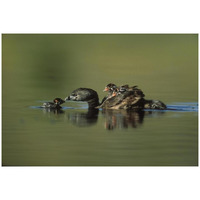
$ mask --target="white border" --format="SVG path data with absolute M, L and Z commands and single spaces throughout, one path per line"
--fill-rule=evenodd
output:
M 200 14 L 198 0 L 192 0 L 188 1 L 182 0 L 171 0 L 165 1 L 155 0 L 149 1 L 145 0 L 141 1 L 123 1 L 114 0 L 108 1 L 103 0 L 99 1 L 80 0 L 72 1 L 65 0 L 61 1 L 41 0 L 29 1 L 21 0 L 17 1 L 11 0 L 1 2 L 0 20 L 1 33 L 199 33 L 199 22 Z M 196 199 L 199 195 L 199 191 L 198 187 L 200 178 L 199 167 L 112 167 L 10 167 L 0 167 L 1 198 L 5 200 L 9 199 L 68 199 L 72 200 L 77 199 L 104 199 L 138 199 L 170 200 L 177 199 Z

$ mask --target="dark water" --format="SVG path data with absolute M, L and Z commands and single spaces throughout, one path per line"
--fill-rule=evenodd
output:
M 174 35 L 3 35 L 3 61 L 2 70 L 3 74 L 2 109 L 2 162 L 3 166 L 198 166 L 198 103 L 197 81 L 198 57 L 197 50 L 198 39 L 197 35 L 181 35 Z M 86 102 L 65 102 L 61 111 L 51 111 L 39 108 L 44 101 L 51 101 L 56 97 L 66 98 L 74 89 L 81 87 L 94 88 L 98 93 L 101 100 L 105 95 L 102 91 L 106 84 L 112 82 L 118 85 L 127 83 L 131 85 L 138 85 L 145 94 L 145 98 L 161 100 L 167 104 L 168 110 L 164 111 L 146 110 L 139 112 L 134 112 L 122 110 L 110 110 L 88 111 Z

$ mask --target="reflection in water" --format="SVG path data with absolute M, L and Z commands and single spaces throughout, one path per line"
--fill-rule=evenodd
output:
M 62 114 L 65 112 L 61 109 L 51 108 L 43 108 L 43 113 L 45 114 L 49 114 L 47 113 L 52 114 L 50 113 L 58 114 Z
M 64 115 L 62 114 L 66 113 L 61 109 L 44 108 L 43 109 L 42 107 L 42 111 L 44 115 L 48 118 L 49 118 L 51 123 L 55 123 L 57 121 L 63 120 L 62 119 Z
M 96 124 L 97 123 L 99 110 L 97 109 L 89 109 L 88 111 L 83 113 L 84 112 L 72 112 L 68 114 L 68 120 L 73 124 L 77 126 L 82 127 Z
M 74 125 L 80 127 L 86 127 L 94 125 L 97 123 L 98 119 L 99 112 L 101 112 L 104 120 L 104 128 L 108 130 L 121 129 L 125 129 L 130 127 L 132 128 L 136 128 L 141 125 L 144 121 L 144 117 L 146 116 L 150 116 L 154 117 L 163 113 L 165 112 L 147 111 L 139 110 L 141 111 L 121 110 L 104 110 L 100 111 L 97 109 L 90 109 L 86 111 L 74 110 L 70 112 L 65 112 L 64 110 L 50 109 L 44 109 L 43 112 L 48 115 L 51 119 L 59 118 L 59 114 L 65 114 L 64 116 L 68 115 L 67 116 L 67 120 L 71 122 Z
M 65 113 L 65 111 L 60 109 L 51 109 L 47 108 L 43 109 L 43 111 L 44 115 L 45 113 L 49 118 L 53 119 L 58 118 L 60 114 L 65 114 L 67 115 L 67 119 L 74 125 L 78 126 L 79 127 L 86 127 L 97 124 L 99 112 L 101 112 L 103 117 L 105 121 L 104 124 L 104 128 L 108 130 L 121 129 L 125 129 L 129 127 L 134 128 L 136 128 L 142 124 L 144 120 L 145 115 L 149 115 L 153 116 L 163 114 L 164 112 L 143 111 L 143 110 L 138 111 L 124 110 L 104 110 L 100 111 L 97 109 L 90 109 L 86 111 L 83 112 L 79 110 L 79 111 L 74 110 L 71 112 L 67 112 Z
M 136 111 L 118 110 L 103 110 L 102 112 L 105 119 L 104 127 L 109 130 L 118 129 L 122 129 L 130 127 L 135 128 L 136 128 L 143 123 L 144 116 L 145 112 L 143 111 Z
M 166 112 L 174 111 L 181 112 L 191 112 L 198 111 L 198 104 L 196 103 L 184 103 L 183 106 L 180 102 L 178 105 L 168 105 L 168 109 L 164 110 L 165 111 L 151 110 L 142 110 L 138 111 L 128 110 L 108 110 L 110 109 L 104 110 L 93 109 L 83 110 L 77 110 L 70 107 L 65 107 L 62 109 L 57 109 L 43 108 L 43 113 L 47 115 L 50 118 L 54 120 L 60 119 L 61 115 L 59 114 L 65 114 L 63 119 L 67 119 L 69 121 L 73 124 L 79 127 L 86 127 L 97 124 L 98 118 L 99 113 L 101 113 L 104 119 L 104 125 L 105 129 L 109 130 L 120 129 L 125 129 L 129 127 L 134 128 L 136 128 L 141 125 L 144 121 L 144 117 L 160 117 L 160 115 L 162 115 Z
M 105 122 L 104 123 L 104 128 L 108 130 L 121 129 L 125 129 L 130 127 L 132 128 L 136 128 L 142 124 L 145 116 L 149 116 L 156 117 L 159 115 L 164 114 L 164 112 L 151 111 L 147 111 L 139 110 L 141 111 L 121 110 L 106 110 L 98 111 L 100 110 L 94 109 L 90 110 L 86 111 L 88 112 L 72 112 L 68 113 L 68 118 L 71 123 L 77 126 L 82 127 L 96 124 L 98 119 L 98 116 L 99 112 L 101 112 Z

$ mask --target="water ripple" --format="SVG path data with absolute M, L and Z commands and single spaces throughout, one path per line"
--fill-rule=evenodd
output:
M 167 111 L 176 111 L 191 112 L 198 112 L 198 103 L 192 102 L 177 102 L 172 105 L 167 105 Z
M 191 112 L 198 112 L 198 103 L 192 102 L 176 102 L 171 105 L 167 105 L 167 109 L 165 110 L 153 110 L 156 111 L 174 111 Z M 80 107 L 64 107 L 63 105 L 62 109 L 64 110 L 71 109 L 86 109 L 89 107 L 86 105 L 84 105 Z M 30 108 L 35 109 L 40 109 L 44 107 L 39 106 L 30 106 Z M 144 109 L 147 111 L 152 111 L 152 109 Z

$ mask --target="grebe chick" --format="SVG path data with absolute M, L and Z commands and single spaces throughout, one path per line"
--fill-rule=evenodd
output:
M 44 108 L 59 109 L 63 107 L 59 106 L 65 102 L 65 101 L 60 98 L 56 98 L 52 101 L 54 102 L 47 102 L 43 103 L 42 107 Z

